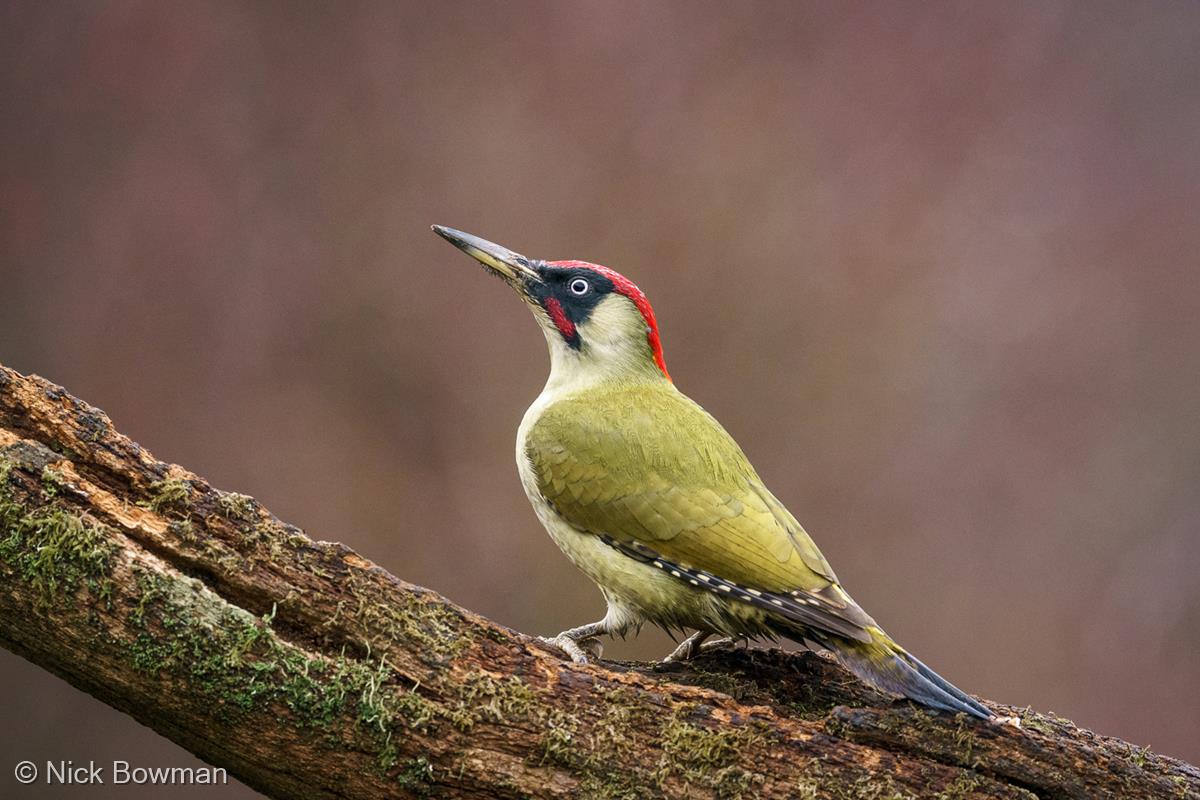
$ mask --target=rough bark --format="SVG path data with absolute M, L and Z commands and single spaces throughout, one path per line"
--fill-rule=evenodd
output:
M 1078 728 L 1065 720 L 992 704 L 997 711 L 1022 718 L 1022 729 L 936 713 L 873 692 L 821 656 L 727 649 L 683 666 L 620 663 L 574 666 L 536 641 L 457 607 L 432 591 L 403 582 L 341 544 L 313 541 L 247 496 L 218 490 L 184 468 L 164 463 L 114 429 L 106 415 L 45 380 L 0 367 L 0 643 L 144 723 L 273 798 L 473 797 L 1058 798 L 1200 798 L 1200 771 L 1189 765 Z

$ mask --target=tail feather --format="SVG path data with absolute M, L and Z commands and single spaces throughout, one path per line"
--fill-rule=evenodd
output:
M 990 710 L 954 686 L 907 652 L 878 628 L 871 628 L 872 640 L 868 643 L 838 641 L 828 646 L 843 665 L 861 679 L 875 687 L 902 695 L 930 707 L 955 713 L 962 712 L 983 719 L 991 719 L 994 715 Z
M 975 716 L 983 716 L 989 718 L 994 715 L 992 711 L 936 673 L 915 657 L 903 650 L 904 655 L 913 665 L 921 675 L 958 700 L 972 707 L 978 712 Z

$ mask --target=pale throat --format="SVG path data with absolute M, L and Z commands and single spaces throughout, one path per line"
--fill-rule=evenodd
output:
M 542 325 L 549 349 L 551 369 L 543 394 L 559 394 L 570 393 L 598 385 L 616 382 L 659 382 L 667 380 L 656 364 L 646 337 L 647 329 L 639 314 L 636 321 L 623 320 L 620 328 L 599 327 L 596 320 L 590 320 L 579 327 L 578 331 L 582 344 L 579 349 L 571 348 L 552 325 Z M 608 330 L 611 334 L 605 338 L 601 330 Z

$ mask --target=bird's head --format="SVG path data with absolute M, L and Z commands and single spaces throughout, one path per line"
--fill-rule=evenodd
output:
M 648 299 L 634 283 L 610 268 L 581 261 L 545 261 L 530 259 L 501 246 L 461 231 L 434 225 L 432 230 L 481 263 L 486 270 L 506 281 L 529 306 L 546 337 L 551 354 L 552 378 L 572 379 L 577 377 L 670 379 L 665 366 L 656 319 Z

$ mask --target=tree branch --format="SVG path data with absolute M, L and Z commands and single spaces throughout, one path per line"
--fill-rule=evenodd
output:
M 1020 715 L 1024 729 L 938 714 L 874 693 L 822 656 L 758 650 L 716 652 L 685 666 L 612 663 L 576 667 L 532 639 L 459 608 L 433 592 L 401 581 L 340 544 L 312 541 L 245 495 L 222 492 L 181 467 L 164 463 L 114 430 L 106 415 L 48 382 L 0 367 L 0 643 L 144 723 L 269 796 L 281 798 L 468 797 L 693 797 L 1200 798 L 1200 772 L 1195 767 L 1077 728 L 1067 721 L 994 705 L 1000 713 Z

